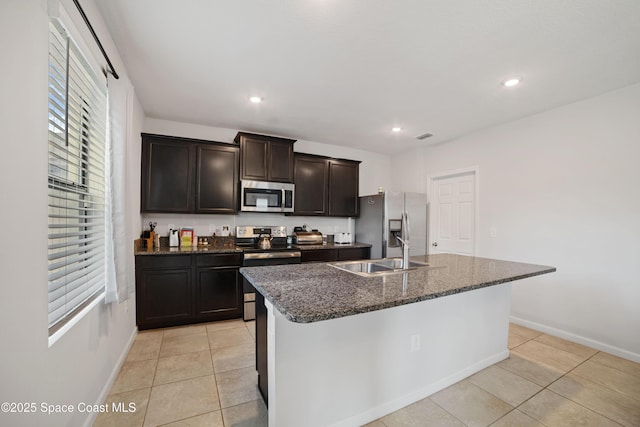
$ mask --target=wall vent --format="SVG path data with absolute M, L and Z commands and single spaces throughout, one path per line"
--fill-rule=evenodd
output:
M 420 135 L 415 138 L 419 140 L 423 140 L 425 139 L 433 136 L 434 135 L 430 133 L 427 133 Z

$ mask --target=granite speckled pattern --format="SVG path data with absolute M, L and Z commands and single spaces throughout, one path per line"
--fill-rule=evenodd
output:
M 370 244 L 359 243 L 355 242 L 356 243 L 344 244 L 336 244 L 310 245 L 299 245 L 295 246 L 301 251 L 308 250 L 313 250 L 324 249 L 328 250 L 330 249 L 353 248 L 365 248 L 373 246 Z
M 205 246 L 187 247 L 183 248 L 179 247 L 169 247 L 169 238 L 164 236 L 160 236 L 160 248 L 143 248 L 141 239 L 134 240 L 134 255 L 168 255 L 191 254 L 205 254 L 210 253 L 214 254 L 233 253 L 243 252 L 241 248 L 236 247 L 234 237 L 207 237 L 209 245 Z
M 221 242 L 215 239 L 210 240 L 210 246 L 202 246 L 185 248 L 173 247 L 168 247 L 168 238 L 161 240 L 161 247 L 152 249 L 142 248 L 138 239 L 134 243 L 134 255 L 167 255 L 209 253 L 234 253 L 243 252 L 243 248 L 235 246 L 235 240 Z M 362 248 L 371 247 L 370 244 L 353 243 L 351 244 L 336 244 L 314 245 L 293 245 L 289 247 L 302 251 L 307 250 L 315 250 L 322 249 L 326 250 L 344 248 Z
M 209 253 L 213 254 L 236 253 L 241 253 L 242 249 L 234 247 L 232 248 L 200 247 L 191 247 L 185 248 L 162 246 L 160 248 L 146 249 L 136 249 L 134 254 L 137 256 L 140 255 L 146 256 L 147 255 L 169 255 L 192 254 L 205 254 Z
M 379 310 L 459 293 L 556 271 L 555 267 L 449 254 L 413 257 L 412 260 L 429 263 L 430 267 L 377 277 L 364 277 L 340 270 L 323 263 L 258 267 L 244 267 L 239 270 L 249 282 L 289 320 L 299 323 L 309 323 Z

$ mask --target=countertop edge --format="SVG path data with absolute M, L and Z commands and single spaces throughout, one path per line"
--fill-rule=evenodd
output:
M 285 310 L 261 292 L 287 319 L 295 323 L 313 323 L 321 321 L 334 319 L 392 308 L 453 295 L 471 291 L 532 277 L 555 272 L 556 268 L 551 266 L 548 270 L 515 276 L 511 278 L 497 280 L 480 284 L 467 286 L 448 291 L 440 292 L 436 292 L 419 297 L 403 300 L 391 301 L 385 304 L 380 304 L 368 307 L 366 309 L 343 312 L 331 317 L 331 313 L 325 316 L 317 316 L 313 317 L 301 316 L 295 316 Z
M 471 291 L 528 278 L 555 272 L 557 268 L 549 266 L 538 266 L 543 269 L 537 271 L 519 274 L 510 277 L 487 281 L 482 283 L 473 284 L 439 292 L 434 292 L 411 298 L 393 300 L 360 308 L 356 308 L 338 311 L 328 311 L 324 313 L 317 313 L 311 316 L 299 315 L 292 313 L 280 304 L 276 298 L 259 285 L 255 283 L 251 277 L 246 277 L 249 282 L 259 292 L 286 318 L 295 323 L 305 324 L 334 319 L 376 311 L 443 297 Z M 343 271 L 341 274 L 352 274 Z M 482 259 L 489 260 L 487 257 Z M 240 271 L 242 274 L 242 267 Z
M 242 247 L 224 248 L 202 247 L 181 248 L 177 247 L 160 246 L 160 248 L 148 249 L 134 249 L 134 256 L 171 255 L 207 254 L 243 253 L 244 251 Z M 347 249 L 352 248 L 367 248 L 373 246 L 369 244 L 355 242 L 351 244 L 338 244 L 316 245 L 299 245 L 292 249 L 301 251 L 316 250 Z

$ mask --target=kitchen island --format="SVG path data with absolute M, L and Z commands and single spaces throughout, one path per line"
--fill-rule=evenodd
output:
M 508 356 L 507 344 L 510 303 L 510 282 L 555 271 L 552 267 L 456 255 L 442 254 L 425 257 L 412 257 L 412 261 L 425 262 L 430 266 L 394 274 L 366 277 L 340 270 L 328 264 L 241 268 L 241 272 L 256 289 L 264 303 L 264 314 L 256 320 L 257 360 L 261 389 L 269 406 L 269 426 L 355 426 L 364 424 L 434 393 Z

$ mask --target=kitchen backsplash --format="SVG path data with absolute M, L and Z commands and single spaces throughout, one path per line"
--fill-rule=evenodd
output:
M 283 225 L 287 227 L 287 233 L 291 234 L 295 226 L 301 226 L 306 224 L 324 234 L 332 234 L 340 232 L 355 232 L 355 220 L 347 218 L 299 216 L 286 216 L 282 214 L 258 213 L 241 213 L 237 215 L 198 215 L 176 214 L 142 214 L 142 225 L 147 229 L 150 222 L 158 223 L 155 230 L 161 236 L 167 236 L 170 224 L 177 228 L 184 227 L 192 227 L 196 236 L 211 236 L 216 228 L 220 229 L 228 224 L 231 234 L 235 234 L 235 227 L 244 225 L 273 226 Z

